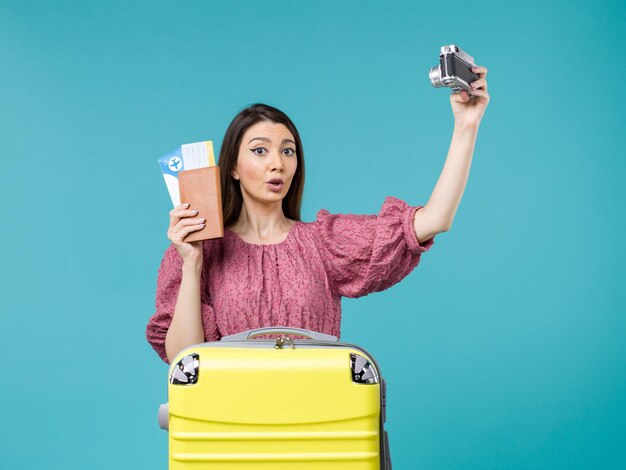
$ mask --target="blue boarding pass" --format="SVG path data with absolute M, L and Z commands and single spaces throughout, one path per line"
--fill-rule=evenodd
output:
M 178 174 L 180 171 L 193 169 L 210 166 L 215 166 L 215 161 L 212 140 L 193 143 L 185 144 L 158 159 L 159 164 L 171 199 L 174 207 L 180 205 L 180 200 L 178 180 Z

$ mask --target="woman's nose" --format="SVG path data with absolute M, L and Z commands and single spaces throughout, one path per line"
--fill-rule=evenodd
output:
M 271 153 L 272 157 L 270 163 L 273 171 L 275 169 L 283 171 L 283 165 L 282 160 L 280 154 L 276 152 Z

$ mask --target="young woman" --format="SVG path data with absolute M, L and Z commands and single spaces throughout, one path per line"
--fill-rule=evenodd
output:
M 319 211 L 315 222 L 305 223 L 300 220 L 300 209 L 304 185 L 304 154 L 298 131 L 286 115 L 273 107 L 256 104 L 241 111 L 227 128 L 219 158 L 225 233 L 223 238 L 189 243 L 182 242 L 186 235 L 203 227 L 205 222 L 184 203 L 171 210 L 168 234 L 171 244 L 165 252 L 158 274 L 155 312 L 147 324 L 147 339 L 161 358 L 169 363 L 179 351 L 190 345 L 251 329 L 268 326 L 292 326 L 340 336 L 341 297 L 358 297 L 386 289 L 404 278 L 418 265 L 421 254 L 432 246 L 435 235 L 450 229 L 467 181 L 479 124 L 490 98 L 487 91 L 486 68 L 477 66 L 476 71 L 481 76 L 470 93 L 452 94 L 450 98 L 455 124 L 449 152 L 441 175 L 426 206 L 410 206 L 395 197 L 386 197 L 378 215 L 331 214 L 323 209 Z

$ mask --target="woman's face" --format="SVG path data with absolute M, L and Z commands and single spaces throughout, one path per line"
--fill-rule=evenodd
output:
M 297 168 L 297 161 L 295 139 L 285 125 L 272 122 L 261 121 L 248 128 L 242 137 L 238 155 L 237 163 L 232 173 L 233 177 L 240 181 L 241 190 L 245 200 L 246 195 L 260 202 L 274 202 L 282 200 L 288 191 Z M 273 179 L 282 180 L 282 184 L 274 185 L 269 183 Z

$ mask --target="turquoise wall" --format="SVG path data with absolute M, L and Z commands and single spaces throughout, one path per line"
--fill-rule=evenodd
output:
M 363 345 L 376 356 L 388 381 L 389 405 L 388 421 L 394 469 L 567 469 L 616 468 L 626 463 L 626 354 L 624 213 L 626 169 L 624 145 L 626 101 L 623 92 L 626 4 L 616 1 L 428 2 L 318 1 L 180 1 L 36 2 L 1 0 L 0 5 L 0 157 L 4 171 L 1 192 L 0 348 L 4 366 L 0 396 L 0 452 L 3 469 L 166 468 L 167 434 L 157 427 L 156 410 L 166 398 L 166 368 L 144 339 L 145 324 L 153 311 L 156 272 L 165 247 L 170 201 L 155 159 L 181 143 L 213 139 L 218 151 L 228 123 L 241 108 L 258 101 L 278 107 L 292 117 L 304 140 L 307 174 L 302 220 L 313 221 L 318 209 L 347 213 L 376 214 L 388 194 L 414 204 L 425 204 L 443 167 L 454 125 L 447 91 L 432 88 L 427 77 L 443 44 L 459 44 L 487 68 L 491 100 L 479 132 L 469 182 L 451 231 L 440 235 L 415 272 L 387 291 L 343 302 L 343 340 Z

